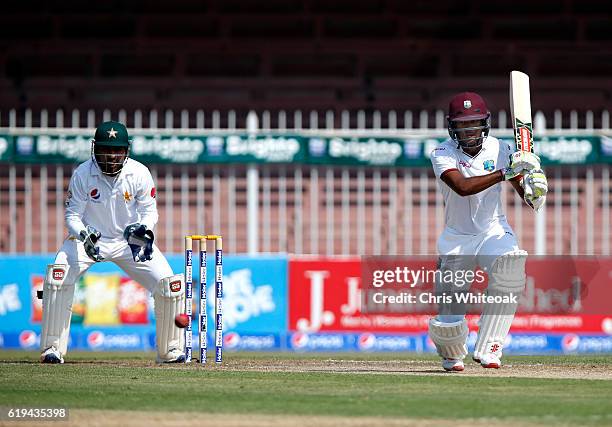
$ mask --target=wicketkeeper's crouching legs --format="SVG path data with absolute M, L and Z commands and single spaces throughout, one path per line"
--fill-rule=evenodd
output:
M 181 314 L 185 312 L 185 289 L 184 278 L 182 274 L 177 274 L 160 280 L 158 287 L 154 292 L 155 313 L 156 321 L 157 362 L 162 363 L 177 363 L 185 361 L 185 330 L 177 327 L 174 320 L 177 314 Z
M 479 330 L 474 352 L 474 360 L 481 363 L 483 367 L 496 368 L 501 367 L 501 359 L 504 342 L 509 332 L 518 305 L 518 301 L 524 289 L 526 281 L 525 266 L 528 253 L 523 250 L 516 250 L 497 258 L 493 263 L 489 273 L 489 283 L 487 289 L 487 296 L 514 297 L 515 301 L 504 303 L 485 303 L 479 323 Z

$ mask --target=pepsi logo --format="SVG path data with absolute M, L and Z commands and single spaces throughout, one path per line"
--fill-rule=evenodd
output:
M 104 338 L 105 338 L 103 333 L 99 331 L 92 331 L 87 337 L 87 343 L 90 348 L 97 348 L 101 347 L 104 343 Z
M 54 268 L 52 271 L 52 276 L 54 280 L 63 280 L 64 278 L 64 270 L 60 268 Z
M 575 351 L 578 347 L 580 343 L 580 337 L 575 334 L 568 334 L 563 336 L 561 344 L 563 350 L 567 352 L 570 352 Z
M 181 289 L 182 287 L 180 279 L 179 281 L 174 281 L 169 284 L 171 292 L 179 292 Z
M 92 199 L 97 200 L 100 198 L 100 194 L 97 188 L 95 188 L 91 190 L 90 195 Z
M 231 333 L 227 333 L 224 337 L 224 346 L 227 348 L 235 348 L 239 345 L 240 341 L 240 336 L 239 334 L 234 332 L 229 332 Z
M 376 342 L 376 336 L 370 333 L 363 333 L 365 334 L 361 334 L 358 338 L 358 345 L 359 349 L 365 350 L 370 349 L 374 346 Z
M 154 186 L 151 190 L 150 194 L 152 198 L 156 198 L 156 189 Z
M 21 348 L 31 348 L 36 346 L 37 344 L 37 334 L 33 331 L 29 330 L 25 330 L 20 333 L 19 338 L 19 344 Z
M 291 340 L 292 347 L 298 349 L 303 348 L 307 346 L 309 340 L 309 336 L 306 334 L 299 332 L 292 335 Z

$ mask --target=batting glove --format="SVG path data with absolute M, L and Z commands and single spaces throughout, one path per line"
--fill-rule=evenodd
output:
M 538 212 L 545 203 L 546 199 L 546 196 L 537 197 L 533 198 L 528 198 L 526 195 L 525 200 L 528 205 L 534 209 L 534 211 Z
M 544 196 L 546 196 L 548 189 L 547 179 L 542 169 L 537 169 L 531 171 L 524 175 L 524 176 L 520 183 L 524 190 L 525 196 L 532 199 Z
M 504 180 L 510 180 L 526 172 L 540 169 L 540 160 L 538 156 L 530 152 L 523 151 L 519 151 L 510 155 L 510 164 L 504 171 Z

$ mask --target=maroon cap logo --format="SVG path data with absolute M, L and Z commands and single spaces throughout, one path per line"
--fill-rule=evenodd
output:
M 482 120 L 488 118 L 488 109 L 486 104 L 482 97 L 475 93 L 471 92 L 464 92 L 453 97 L 449 105 L 449 110 L 448 119 L 452 121 L 455 120 Z

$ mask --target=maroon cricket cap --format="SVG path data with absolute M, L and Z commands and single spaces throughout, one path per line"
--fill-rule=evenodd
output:
M 449 111 L 448 120 L 453 121 L 481 120 L 487 118 L 489 114 L 489 111 L 485 102 L 481 96 L 472 92 L 464 92 L 456 95 L 452 98 L 449 104 Z

